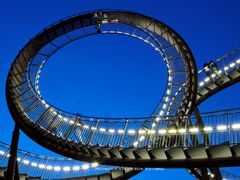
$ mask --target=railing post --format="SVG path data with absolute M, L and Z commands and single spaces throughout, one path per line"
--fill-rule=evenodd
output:
M 147 147 L 150 147 L 150 145 L 151 139 L 153 143 L 153 137 L 152 133 L 149 133 L 148 135 L 148 130 L 150 129 L 150 131 L 154 128 L 152 127 L 147 129 L 146 135 L 147 133 L 147 139 L 148 137 L 147 142 Z M 153 125 L 154 121 L 154 118 L 152 118 L 150 122 L 151 122 L 151 125 Z
M 124 144 L 121 143 L 123 143 L 124 137 L 127 132 L 126 133 L 128 123 L 128 119 L 126 119 L 126 122 L 124 127 L 123 132 L 121 136 L 120 143 L 119 141 L 119 146 Z
M 229 112 L 227 112 L 227 121 L 228 135 L 228 142 L 230 145 L 230 138 L 231 140 L 230 135 L 230 125 Z
M 15 172 L 16 168 L 17 158 L 17 153 L 19 138 L 20 133 L 19 131 L 19 127 L 15 124 L 14 130 L 12 134 L 12 139 L 10 149 L 10 155 L 8 163 L 7 170 L 5 174 L 6 179 L 9 180 L 14 180 L 14 176 L 18 176 L 18 172 Z
M 90 144 L 96 132 L 96 130 L 97 128 L 99 123 L 99 119 L 97 119 L 97 121 L 94 127 L 95 128 L 96 128 L 96 129 L 93 129 L 92 128 L 92 132 L 90 136 L 89 137 L 88 143 Z

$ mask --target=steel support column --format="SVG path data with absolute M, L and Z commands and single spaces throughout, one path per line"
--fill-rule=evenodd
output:
M 5 176 L 8 180 L 12 180 L 16 179 L 13 177 L 17 176 L 16 177 L 20 176 L 18 174 L 18 168 L 16 167 L 17 161 L 17 154 L 19 138 L 20 133 L 19 131 L 19 127 L 15 124 L 14 130 L 12 134 L 12 138 L 10 150 L 10 155 L 8 163 L 7 170 L 5 174 Z M 17 173 L 16 171 L 17 169 Z

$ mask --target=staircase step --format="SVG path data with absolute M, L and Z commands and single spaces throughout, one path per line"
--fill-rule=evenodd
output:
M 99 150 L 100 146 L 98 145 L 96 145 L 89 148 L 90 155 L 91 154 L 93 155 L 96 156 L 94 155 L 99 156 L 98 148 Z
M 133 153 L 136 159 L 140 159 L 149 160 L 150 158 L 149 154 L 147 150 L 148 149 L 138 149 L 134 151 L 133 152 Z
M 207 152 L 210 156 L 212 158 L 219 158 L 226 157 L 224 158 L 228 157 L 232 157 L 232 155 L 229 144 L 224 144 L 220 145 L 214 146 L 208 148 L 207 151 Z
M 112 148 L 108 150 L 109 154 L 111 158 L 122 158 L 121 153 L 120 155 L 120 150 L 122 149 L 119 148 Z
M 119 169 L 114 169 L 116 170 L 112 170 L 111 173 L 113 179 L 121 176 L 124 175 L 123 171 Z
M 127 149 L 124 149 L 120 151 L 120 153 L 123 159 L 135 159 L 135 157 L 133 153 L 133 149 L 131 148 Z
M 167 158 L 166 154 L 165 153 L 165 149 L 161 148 L 162 149 L 153 149 L 148 151 L 149 153 L 150 158 L 153 159 L 161 159 L 166 160 Z
M 234 155 L 234 156 L 239 157 L 240 157 L 240 145 L 235 145 L 231 147 L 232 151 Z
M 186 159 L 186 158 L 183 148 L 173 148 L 165 151 L 167 157 L 171 159 L 175 159 L 173 160 L 178 159 Z
M 101 156 L 109 158 L 111 157 L 108 151 L 110 148 L 108 147 L 103 147 L 99 149 L 98 148 L 98 152 L 100 155 Z
M 185 153 L 188 158 L 195 159 L 201 159 L 208 158 L 208 156 L 206 152 L 206 147 L 193 147 L 195 148 L 190 148 L 185 150 Z

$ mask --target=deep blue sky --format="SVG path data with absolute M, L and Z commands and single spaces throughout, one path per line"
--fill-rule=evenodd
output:
M 54 55 L 52 59 L 46 65 L 42 74 L 41 87 L 42 95 L 55 105 L 73 112 L 89 115 L 112 116 L 145 116 L 150 114 L 161 97 L 165 84 L 165 68 L 158 55 L 143 43 L 131 38 L 109 35 L 86 38 L 78 42 L 73 43 Z M 204 63 L 216 58 L 233 49 L 240 46 L 240 2 L 236 0 L 226 0 L 176 1 L 159 1 L 155 0 L 147 1 L 138 0 L 122 1 L 93 1 L 61 0 L 23 1 L 12 0 L 0 2 L 0 65 L 1 69 L 0 74 L 0 140 L 9 143 L 13 124 L 7 108 L 5 97 L 5 80 L 12 61 L 18 52 L 31 37 L 48 25 L 64 17 L 83 11 L 102 8 L 116 8 L 136 11 L 158 19 L 175 29 L 186 41 L 191 48 L 196 60 L 199 69 Z M 206 111 L 236 107 L 240 107 L 239 83 L 213 97 L 201 105 L 201 110 Z M 177 178 L 194 179 L 184 170 L 165 170 L 159 172 L 151 171 L 146 171 L 137 176 L 136 179 L 156 178 L 169 179 Z M 20 147 L 27 150 L 50 155 L 55 154 L 40 147 L 22 133 L 20 143 Z

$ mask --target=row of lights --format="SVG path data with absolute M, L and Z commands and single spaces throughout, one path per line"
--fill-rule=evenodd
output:
M 179 129 L 177 129 L 171 128 L 167 130 L 168 129 L 160 129 L 158 130 L 158 134 L 162 135 L 167 134 L 184 134 L 188 132 L 192 134 L 198 133 L 200 131 L 199 128 L 195 127 L 191 127 L 193 128 L 189 128 L 188 130 L 183 128 Z M 216 127 L 217 132 L 218 131 L 224 131 L 228 129 L 229 128 L 225 125 L 220 125 Z M 139 143 L 143 141 L 145 138 L 145 136 L 140 136 L 139 140 L 134 142 L 133 145 L 135 147 L 137 147 Z M 214 130 L 213 127 L 209 126 L 207 126 L 203 128 L 204 133 L 205 132 L 212 132 Z M 232 127 L 233 130 L 239 130 L 240 128 L 240 123 L 238 124 L 233 124 Z M 152 132 L 148 134 L 156 134 L 156 131 L 154 130 L 148 130 L 148 131 Z M 139 132 L 139 134 L 143 134 L 145 133 L 141 133 Z M 138 130 L 140 131 L 142 130 Z
M 101 128 L 103 127 L 98 128 L 94 126 L 90 126 L 85 124 L 86 125 L 79 124 L 81 123 L 76 123 L 76 125 L 80 127 L 82 126 L 85 129 L 90 129 L 96 131 L 98 131 L 103 133 L 105 132 L 114 133 L 118 132 L 116 133 L 122 134 L 126 132 L 130 135 L 133 135 L 137 133 L 138 132 L 140 134 L 144 134 L 142 133 L 146 130 L 139 130 L 139 131 L 132 129 L 125 131 L 127 130 L 119 129 L 117 130 L 113 128 L 105 129 L 107 128 Z M 53 114 L 59 116 L 57 117 L 64 121 L 69 123 L 70 124 L 74 124 L 75 122 L 72 120 L 67 119 L 69 118 L 64 117 L 56 112 L 52 107 L 50 110 L 50 112 L 51 110 Z M 156 121 L 160 121 L 160 117 L 156 117 L 155 120 Z M 43 104 L 47 104 L 46 103 L 43 99 L 42 102 Z M 168 99 L 164 100 L 167 101 L 168 101 Z M 155 124 L 154 122 L 153 127 Z
M 225 66 L 224 69 L 224 71 L 227 71 L 232 68 L 236 67 L 237 64 L 240 64 L 240 59 L 236 60 L 236 62 L 230 63 L 229 66 Z M 200 87 L 204 86 L 204 84 L 209 82 L 210 81 L 210 77 L 206 77 L 203 82 L 202 80 L 199 84 Z M 212 75 L 211 73 L 211 78 L 213 78 L 217 77 L 217 74 L 213 73 Z M 219 69 L 218 74 L 221 74 L 222 72 L 222 70 L 220 70 Z
M 22 161 L 23 164 L 33 166 L 31 167 L 36 167 L 36 168 L 49 170 L 60 171 L 64 171 L 66 172 L 71 171 L 86 170 L 90 168 L 91 167 L 95 168 L 96 167 L 98 166 L 98 163 L 95 162 L 90 165 L 89 164 L 85 164 L 81 166 L 65 166 L 63 167 L 59 166 L 47 165 L 40 163 L 32 162 L 28 161 L 30 160 L 24 159 Z M 0 151 L 0 155 L 5 155 L 5 152 L 1 150 Z M 16 158 L 18 159 L 16 160 L 20 162 L 21 160 L 20 158 Z M 7 154 L 8 159 L 10 156 L 10 154 Z
M 156 132 L 157 131 L 153 129 L 149 130 L 139 129 L 141 130 L 128 129 L 130 130 L 117 129 L 119 130 L 112 128 L 108 129 L 104 128 L 99 128 L 92 126 L 92 127 L 88 125 L 82 125 L 79 123 L 77 123 L 78 126 L 82 126 L 85 129 L 90 129 L 96 131 L 103 132 L 116 133 L 122 134 L 126 132 L 130 135 L 139 134 L 155 134 Z M 178 129 L 180 130 L 174 129 L 169 129 L 168 131 L 165 129 L 159 129 L 158 132 L 160 134 L 165 134 L 168 132 L 169 134 L 180 133 L 185 133 L 188 131 L 185 129 Z M 215 128 L 218 130 L 226 130 L 227 128 L 228 127 L 224 125 L 220 125 Z M 187 130 L 191 133 L 194 133 L 199 131 L 199 129 L 195 127 L 191 128 Z M 213 130 L 213 128 L 209 126 L 203 128 L 203 131 L 208 132 Z M 67 119 L 62 117 L 62 115 L 59 115 L 59 117 L 63 119 L 63 120 L 72 124 L 75 122 L 71 120 L 70 121 Z M 232 127 L 232 129 L 240 129 L 240 124 L 233 124 Z M 161 118 L 156 116 L 155 121 L 160 121 Z M 156 123 L 152 123 L 152 128 L 156 127 Z M 56 112 L 55 110 L 54 112 Z
M 183 134 L 188 132 L 191 133 L 198 133 L 200 131 L 199 128 L 195 127 L 193 127 L 188 129 L 180 128 L 182 129 L 177 129 L 171 128 L 167 130 L 168 129 L 159 129 L 158 133 L 161 134 L 167 134 L 165 133 L 174 134 L 178 133 Z M 228 126 L 226 125 L 218 125 L 217 127 L 216 125 L 216 130 L 219 131 L 224 131 L 228 129 Z M 214 130 L 214 128 L 210 126 L 207 126 L 202 129 L 205 132 L 210 132 Z M 234 124 L 231 126 L 233 130 L 239 130 L 240 128 L 240 123 L 236 123 L 238 124 Z

